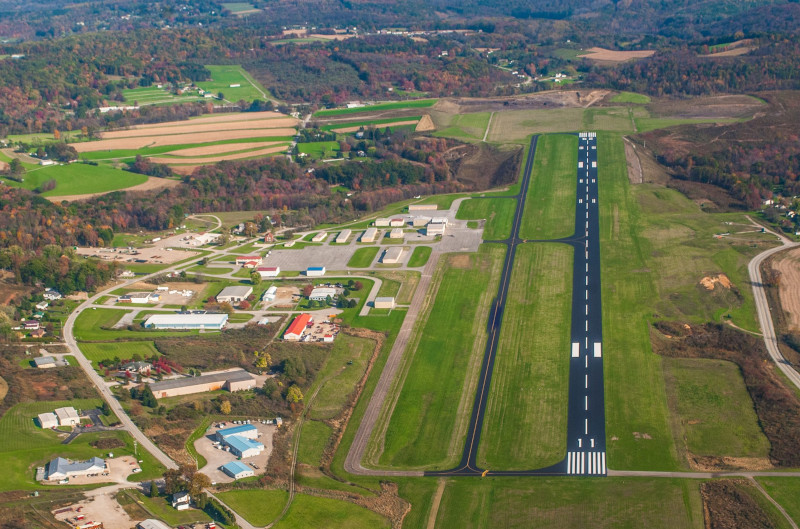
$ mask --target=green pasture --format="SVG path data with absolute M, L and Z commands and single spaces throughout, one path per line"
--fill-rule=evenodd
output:
M 211 73 L 211 81 L 205 81 L 195 83 L 204 90 L 209 91 L 215 94 L 222 92 L 225 99 L 232 102 L 236 102 L 240 100 L 251 102 L 256 99 L 264 101 L 269 99 L 273 99 L 269 92 L 239 65 L 204 65 Z M 230 84 L 240 84 L 240 87 L 231 88 Z
M 462 201 L 455 218 L 464 220 L 473 219 L 485 219 L 483 240 L 502 240 L 510 237 L 514 213 L 516 209 L 516 199 L 506 198 L 477 198 Z
M 313 118 L 319 118 L 366 112 L 410 108 L 425 108 L 433 106 L 439 99 L 421 99 L 417 100 L 402 101 L 383 103 L 354 108 L 346 108 L 326 110 L 322 110 L 314 113 Z
M 352 268 L 368 268 L 375 259 L 380 249 L 379 247 L 376 246 L 372 247 L 363 247 L 356 250 L 346 266 Z
M 52 190 L 42 193 L 43 196 L 53 197 L 107 192 L 130 187 L 145 182 L 148 177 L 143 175 L 117 169 L 104 165 L 93 165 L 78 163 L 62 165 L 44 166 L 30 170 L 23 175 L 24 181 L 20 183 L 10 180 L 4 180 L 8 185 L 33 190 L 49 180 L 56 180 L 56 187 Z
M 420 267 L 424 266 L 427 262 L 432 252 L 432 248 L 428 246 L 419 246 L 414 248 L 412 253 L 407 264 L 408 267 Z

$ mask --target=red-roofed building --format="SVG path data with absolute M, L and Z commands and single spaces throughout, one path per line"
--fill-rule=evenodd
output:
M 243 264 L 244 269 L 245 268 L 252 269 L 257 268 L 260 263 L 260 261 L 256 261 L 254 260 L 252 261 L 248 261 Z
M 313 321 L 312 315 L 304 313 L 297 316 L 290 325 L 283 336 L 284 340 L 298 341 L 302 338 L 303 334 L 306 329 L 308 324 Z
M 277 277 L 280 272 L 280 267 L 269 267 L 261 266 L 257 268 L 257 270 L 262 278 L 273 277 Z
M 235 263 L 238 265 L 243 265 L 249 262 L 254 261 L 258 263 L 260 263 L 261 259 L 261 257 L 257 255 L 250 255 L 248 256 L 241 256 L 237 257 Z

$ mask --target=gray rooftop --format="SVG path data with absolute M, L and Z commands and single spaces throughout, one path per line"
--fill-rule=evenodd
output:
M 44 356 L 42 357 L 38 357 L 33 360 L 35 365 L 39 366 L 40 365 L 44 365 L 53 363 L 57 362 L 53 356 Z
M 149 384 L 153 392 L 179 388 L 215 382 L 255 380 L 249 372 L 240 369 L 235 371 L 204 375 L 196 377 L 185 377 L 157 382 Z
M 50 461 L 48 468 L 48 475 L 59 474 L 68 474 L 72 472 L 82 472 L 91 469 L 93 466 L 99 470 L 105 469 L 105 462 L 102 458 L 94 457 L 85 461 L 76 461 L 74 462 L 60 457 L 58 457 Z
M 246 286 L 228 286 L 223 289 L 216 297 L 224 297 L 228 296 L 235 297 L 247 297 L 252 291 L 252 287 Z

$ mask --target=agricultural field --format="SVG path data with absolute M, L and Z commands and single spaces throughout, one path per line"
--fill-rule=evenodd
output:
M 607 64 L 613 64 L 650 57 L 655 54 L 655 50 L 644 50 L 624 51 L 610 50 L 598 47 L 591 47 L 579 56 L 583 58 Z
M 73 164 L 45 166 L 34 168 L 25 173 L 23 182 L 19 183 L 9 179 L 4 179 L 4 183 L 10 186 L 34 190 L 51 180 L 55 181 L 56 185 L 54 189 L 40 193 L 46 197 L 55 197 L 107 192 L 132 187 L 148 181 L 147 176 L 117 169 L 107 165 L 93 165 L 78 163 Z
M 356 132 L 362 128 L 367 129 L 371 127 L 382 129 L 389 127 L 394 130 L 397 126 L 417 125 L 422 116 L 410 116 L 412 117 L 394 118 L 387 118 L 358 121 L 339 121 L 320 126 L 320 129 L 340 133 Z
M 212 92 L 215 96 L 221 91 L 225 100 L 234 103 L 243 100 L 247 102 L 251 102 L 256 99 L 265 101 L 274 99 L 269 92 L 239 65 L 207 65 L 205 66 L 211 73 L 211 81 L 203 81 L 195 83 L 204 90 Z M 239 87 L 230 87 L 238 83 Z
M 569 363 L 566 359 L 570 346 L 570 329 L 572 302 L 572 263 L 574 250 L 570 245 L 542 244 L 524 244 L 517 248 L 511 281 L 512 285 L 528 285 L 528 288 L 511 288 L 509 292 L 481 437 L 478 462 L 483 468 L 520 470 L 546 467 L 563 459 L 566 452 L 565 440 L 569 379 Z
M 539 479 L 523 478 L 491 478 L 481 480 L 453 479 L 447 480 L 436 520 L 436 527 L 447 529 L 473 529 L 481 527 L 498 527 L 511 528 L 546 527 L 556 529 L 569 529 L 577 527 L 590 527 L 602 529 L 636 529 L 644 527 L 655 529 L 704 529 L 703 511 L 698 482 L 691 480 L 667 479 L 615 478 L 597 480 L 574 478 Z
M 150 158 L 155 162 L 167 164 L 180 172 L 189 172 L 198 166 L 213 164 L 219 161 L 242 159 L 273 155 L 286 151 L 292 137 L 296 131 L 297 120 L 275 112 L 255 112 L 249 113 L 209 115 L 190 120 L 138 126 L 128 129 L 101 133 L 99 140 L 72 144 L 83 158 L 98 160 L 122 160 L 131 159 L 138 155 Z
M 360 107 L 325 110 L 318 111 L 312 117 L 319 118 L 378 111 L 387 110 L 393 110 L 411 108 L 427 108 L 433 106 L 437 101 L 437 99 L 421 99 L 417 100 L 402 101 L 382 103 Z
M 231 2 L 227 3 L 221 3 L 222 7 L 233 14 L 239 16 L 243 16 L 249 14 L 260 12 L 261 10 L 254 7 L 251 3 L 245 2 Z
M 491 114 L 487 112 L 450 115 L 440 114 L 436 124 L 438 129 L 433 136 L 451 137 L 466 140 L 482 140 L 487 127 L 488 127 Z
M 531 181 L 526 199 L 524 213 L 520 227 L 520 236 L 529 239 L 554 239 L 570 236 L 574 231 L 574 209 L 577 180 L 578 136 L 568 135 L 546 135 L 539 138 L 534 158 Z
M 140 87 L 132 89 L 124 89 L 122 93 L 125 103 L 135 106 L 160 105 L 167 104 L 177 104 L 195 101 L 202 101 L 204 98 L 195 92 L 189 92 L 179 95 L 173 93 L 163 88 L 159 88 L 154 85 L 149 87 Z
M 692 454 L 702 456 L 756 457 L 769 458 L 770 444 L 762 431 L 738 366 L 732 363 L 719 360 L 682 358 L 664 358 L 664 364 L 668 398 L 679 430 L 675 432 L 676 442 L 685 442 L 686 449 Z
M 483 240 L 502 240 L 508 238 L 511 234 L 511 228 L 516 205 L 516 199 L 480 198 L 466 200 L 462 202 L 455 218 L 464 220 L 479 219 L 485 219 Z
M 402 377 L 403 383 L 392 415 L 386 428 L 382 452 L 379 457 L 380 464 L 394 467 L 443 468 L 453 464 L 461 452 L 474 393 L 475 379 L 484 350 L 486 322 L 490 303 L 496 293 L 499 271 L 504 251 L 501 246 L 483 245 L 477 255 L 457 254 L 443 260 L 445 264 L 441 270 L 441 282 L 434 302 L 418 334 L 411 342 L 408 352 L 409 363 Z

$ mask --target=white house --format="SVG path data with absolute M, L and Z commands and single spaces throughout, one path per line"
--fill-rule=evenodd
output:
M 280 273 L 280 267 L 270 267 L 262 266 L 257 268 L 258 273 L 262 279 L 270 277 L 277 277 Z
M 177 510 L 187 510 L 190 508 L 191 496 L 186 492 L 179 492 L 172 495 L 171 506 Z
M 61 299 L 62 295 L 57 291 L 53 289 L 47 287 L 43 295 L 44 299 L 52 301 L 55 300 Z

